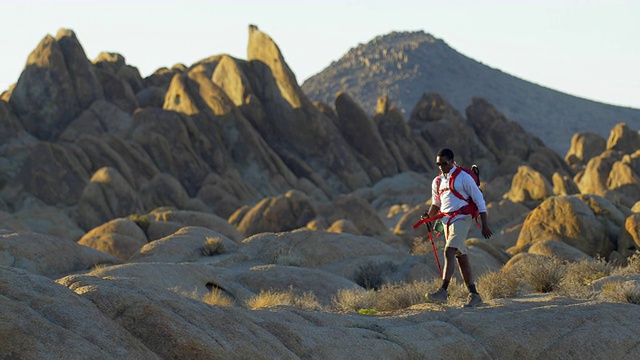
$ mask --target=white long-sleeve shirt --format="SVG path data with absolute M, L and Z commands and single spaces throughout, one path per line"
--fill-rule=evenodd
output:
M 454 165 L 445 178 L 445 174 L 440 174 L 432 181 L 432 204 L 439 207 L 442 213 L 451 213 L 459 209 L 468 204 L 467 201 L 461 199 L 454 195 L 449 188 L 449 180 L 457 166 Z M 462 195 L 466 199 L 471 198 L 478 207 L 479 212 L 486 212 L 486 204 L 482 193 L 476 184 L 472 176 L 464 171 L 460 171 L 455 180 L 453 185 L 456 191 Z M 460 214 L 451 219 L 451 222 L 458 220 L 456 219 L 471 216 L 467 214 Z M 445 216 L 442 220 L 445 224 L 449 222 L 449 217 Z M 440 182 L 439 189 L 440 194 L 438 197 L 438 181 Z

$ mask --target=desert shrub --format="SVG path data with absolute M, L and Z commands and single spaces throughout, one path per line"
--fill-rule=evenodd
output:
M 354 275 L 354 282 L 366 289 L 370 289 L 379 290 L 384 283 L 388 282 L 388 276 L 397 270 L 397 265 L 389 260 L 384 262 L 369 262 L 359 266 Z
M 281 248 L 277 251 L 273 260 L 274 263 L 285 266 L 293 266 L 300 267 L 304 262 L 304 258 L 298 253 L 291 248 Z
M 367 290 L 360 288 L 354 288 L 350 289 L 340 289 L 332 299 L 332 307 L 335 311 L 342 312 L 355 312 L 364 309 L 373 309 L 375 306 L 377 294 L 372 290 Z
M 640 250 L 637 250 L 633 255 L 628 258 L 628 263 L 627 268 L 633 272 L 636 273 L 640 273 Z
M 413 283 L 389 284 L 384 284 L 377 293 L 375 304 L 375 309 L 382 311 L 387 311 L 403 309 L 413 305 L 425 302 L 425 295 L 430 287 L 430 284 L 426 282 L 411 282 Z
M 576 298 L 589 298 L 595 294 L 593 284 L 594 281 L 610 275 L 613 270 L 613 266 L 607 262 L 602 258 L 584 259 L 577 262 L 569 263 L 565 266 L 565 273 L 558 289 L 565 296 Z
M 604 300 L 629 303 L 636 304 L 640 304 L 640 285 L 633 281 L 616 281 L 603 284 L 602 289 L 601 296 Z
M 557 290 L 564 276 L 565 270 L 562 260 L 556 257 L 536 256 L 532 256 L 522 259 L 517 269 L 517 275 L 520 276 L 524 283 L 530 286 L 537 292 L 548 293 Z
M 150 223 L 149 217 L 147 215 L 131 214 L 129 217 L 129 219 L 136 223 L 142 230 L 146 233 Z
M 215 237 L 206 237 L 205 243 L 202 249 L 202 254 L 205 256 L 211 256 L 226 253 L 226 248 L 222 239 L 218 237 L 214 238 Z
M 288 291 L 282 292 L 272 290 L 266 291 L 262 291 L 257 295 L 247 300 L 245 303 L 248 308 L 253 310 L 281 306 L 288 306 L 312 310 L 322 310 L 322 305 L 317 301 L 317 297 L 311 292 L 306 292 L 301 295 L 296 294 L 291 287 Z
M 511 271 L 499 270 L 501 271 L 491 271 L 486 273 L 479 277 L 478 282 L 478 289 L 484 299 L 508 298 L 517 296 L 520 292 L 522 285 L 515 273 Z
M 612 275 L 616 275 L 627 276 L 631 275 L 640 274 L 640 251 L 636 251 L 635 253 L 626 259 L 626 265 L 617 267 L 612 271 Z
M 219 288 L 214 288 L 211 292 L 202 297 L 200 300 L 208 304 L 218 306 L 233 306 L 234 302 L 228 297 L 224 295 L 223 290 Z

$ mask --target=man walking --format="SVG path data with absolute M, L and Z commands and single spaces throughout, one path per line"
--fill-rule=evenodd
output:
M 464 171 L 458 170 L 459 166 L 454 162 L 454 154 L 452 150 L 445 148 L 437 152 L 436 163 L 440 170 L 440 174 L 432 181 L 432 204 L 427 213 L 423 214 L 423 218 L 433 218 L 440 217 L 444 225 L 444 231 L 446 240 L 445 251 L 444 270 L 442 274 L 442 286 L 436 292 L 425 295 L 430 302 L 446 303 L 448 298 L 447 289 L 454 271 L 454 259 L 457 261 L 462 277 L 470 293 L 465 306 L 472 307 L 482 304 L 482 297 L 478 294 L 473 278 L 465 241 L 473 221 L 472 215 L 469 209 L 475 202 L 482 224 L 482 236 L 487 239 L 491 237 L 492 233 L 488 225 L 485 200 L 482 193 L 472 176 Z M 432 229 L 431 223 L 427 223 L 428 231 Z

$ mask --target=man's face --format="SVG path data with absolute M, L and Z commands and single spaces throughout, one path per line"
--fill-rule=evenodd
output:
M 447 173 L 452 169 L 453 165 L 453 161 L 445 157 L 437 156 L 436 159 L 436 164 L 440 170 L 444 173 Z

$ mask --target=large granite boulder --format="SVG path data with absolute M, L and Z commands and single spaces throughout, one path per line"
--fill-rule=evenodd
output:
M 50 276 L 64 275 L 80 271 L 85 271 L 97 265 L 104 264 L 116 264 L 121 262 L 118 258 L 88 247 L 78 244 L 72 240 L 30 232 L 17 232 L 2 230 L 0 234 L 0 265 L 22 269 L 34 274 Z
M 574 195 L 572 196 L 557 196 L 548 198 L 532 211 L 526 219 L 518 239 L 517 248 L 512 248 L 509 252 L 516 253 L 528 249 L 533 243 L 550 240 L 562 241 L 576 248 L 593 257 L 599 256 L 608 257 L 612 251 L 617 250 L 617 238 L 624 219 L 624 214 L 609 201 L 596 195 Z
M 146 234 L 140 226 L 130 219 L 126 218 L 117 218 L 92 229 L 79 239 L 77 243 L 103 252 L 114 256 L 124 261 L 126 261 L 142 247 L 148 243 Z

